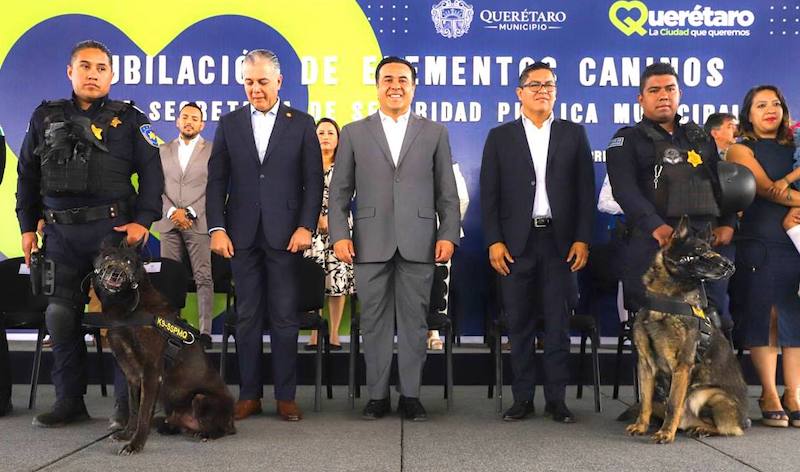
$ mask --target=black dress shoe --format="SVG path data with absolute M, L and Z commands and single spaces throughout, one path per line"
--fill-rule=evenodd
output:
M 404 419 L 417 422 L 421 422 L 429 420 L 425 409 L 418 398 L 410 397 L 406 397 L 401 395 L 398 402 L 397 411 Z
M 10 398 L 0 398 L 0 417 L 2 417 L 6 415 L 11 412 L 13 408 L 12 405 Z
M 57 400 L 51 412 L 43 413 L 35 417 L 32 423 L 35 426 L 47 428 L 52 427 L 58 427 L 73 423 L 91 420 L 87 411 L 82 397 L 61 400 Z
M 527 400 L 523 401 L 514 401 L 513 405 L 503 414 L 503 421 L 515 421 L 524 419 L 528 414 L 534 414 L 535 410 L 534 405 L 532 400 Z
M 381 418 L 390 412 L 391 408 L 390 403 L 388 398 L 384 399 L 376 400 L 370 400 L 365 407 L 362 414 L 362 418 L 368 420 L 373 420 Z
M 545 411 L 546 416 L 550 416 L 554 421 L 564 423 L 575 423 L 575 417 L 562 400 L 559 402 L 546 402 Z

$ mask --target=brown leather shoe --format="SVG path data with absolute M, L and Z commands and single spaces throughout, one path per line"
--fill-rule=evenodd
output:
M 300 421 L 302 418 L 302 413 L 294 400 L 277 400 L 277 410 L 279 415 L 286 421 Z
M 235 403 L 234 412 L 234 419 L 238 421 L 246 418 L 252 415 L 261 413 L 262 411 L 261 402 L 258 398 L 253 400 L 240 400 Z

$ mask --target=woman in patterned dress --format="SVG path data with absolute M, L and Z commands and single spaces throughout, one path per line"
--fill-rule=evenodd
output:
M 334 169 L 335 153 L 338 146 L 339 128 L 336 122 L 329 118 L 321 118 L 318 123 L 316 129 L 322 153 L 324 177 L 324 187 L 322 205 L 317 228 L 312 237 L 312 247 L 305 252 L 305 257 L 314 258 L 326 271 L 326 297 L 329 309 L 330 323 L 330 336 L 331 350 L 341 350 L 341 344 L 339 338 L 339 329 L 345 304 L 345 296 L 354 293 L 353 266 L 338 260 L 335 256 L 329 240 L 328 227 L 328 205 L 329 187 Z M 316 350 L 317 336 L 317 331 L 312 331 L 307 350 Z

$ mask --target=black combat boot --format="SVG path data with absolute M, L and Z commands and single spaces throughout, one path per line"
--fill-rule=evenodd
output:
M 36 416 L 33 421 L 33 425 L 46 428 L 63 426 L 68 424 L 81 422 L 91 420 L 82 397 L 76 397 L 59 400 L 57 400 L 51 411 Z

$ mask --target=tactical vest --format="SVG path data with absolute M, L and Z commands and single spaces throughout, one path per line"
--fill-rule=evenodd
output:
M 131 184 L 131 167 L 130 163 L 111 154 L 104 141 L 112 119 L 127 111 L 129 104 L 117 101 L 107 101 L 94 120 L 78 114 L 67 117 L 66 111 L 69 100 L 59 100 L 42 103 L 46 110 L 44 118 L 44 140 L 33 152 L 40 158 L 41 168 L 41 195 L 50 197 L 73 196 L 115 198 L 122 199 L 130 196 L 133 191 Z
M 637 126 L 651 141 L 655 150 L 654 177 L 655 205 L 659 216 L 670 218 L 678 218 L 684 215 L 692 216 L 715 217 L 720 215 L 715 192 L 716 183 L 713 177 L 713 173 L 708 161 L 711 157 L 702 154 L 706 138 L 705 132 L 694 123 L 687 123 L 684 128 L 692 149 L 682 149 L 650 125 L 640 122 Z

